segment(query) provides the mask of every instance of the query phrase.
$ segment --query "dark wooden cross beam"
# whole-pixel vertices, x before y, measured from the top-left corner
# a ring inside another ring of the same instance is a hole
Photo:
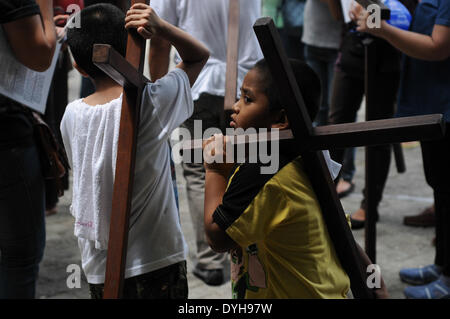
[[[366,285],[367,274],[357,249],[356,243],[347,221],[341,204],[337,196],[334,183],[329,172],[322,152],[303,150],[301,154],[305,169],[320,204],[322,213],[339,259],[350,279],[352,292],[355,298],[374,298],[374,293]],[[261,47],[281,96],[283,104],[287,109],[287,114],[296,143],[300,149],[302,144],[313,145],[311,140],[314,135],[314,130],[302,97],[295,80],[294,75],[272,19],[268,18],[261,18],[255,24],[254,28]],[[353,139],[353,135],[348,135],[347,139]],[[442,129],[438,137],[443,136]]]
[[[313,127],[311,135],[307,141],[298,146],[300,150],[310,151],[313,150],[327,150],[333,148],[342,148],[378,145],[421,140],[422,141],[433,140],[442,135],[445,128],[442,114],[433,114],[429,115],[416,116],[350,123]],[[244,134],[247,138],[238,138],[239,135],[232,136],[232,145],[237,146],[241,144],[256,143],[268,141],[289,141],[295,139],[292,130],[284,130],[278,132],[278,137],[269,132],[268,133]],[[189,140],[183,142],[181,150],[183,154],[190,152],[201,151],[203,140]]]
[[[116,299],[122,296],[124,273],[126,260],[130,209],[133,187],[136,147],[138,131],[139,115],[142,91],[148,80],[143,75],[145,51],[145,40],[134,30],[130,30],[128,38],[126,55],[125,59],[109,46],[100,44],[94,45],[93,56],[93,63],[124,87],[119,136],[111,216],[104,291],[104,299]],[[131,5],[138,3],[149,3],[149,0],[132,0]]]

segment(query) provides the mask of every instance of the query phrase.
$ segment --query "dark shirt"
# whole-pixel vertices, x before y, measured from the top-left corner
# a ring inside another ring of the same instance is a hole
[[[25,114],[22,106],[8,98],[0,95],[0,149],[11,148],[16,146],[29,145],[32,141],[33,130],[32,125]],[[7,23],[40,13],[39,7],[34,0],[0,0],[0,24]]]
[[[406,116],[421,115],[437,113],[443,114],[445,121],[450,122],[450,57],[442,61],[428,61],[416,59],[405,55],[403,59],[403,70],[400,85],[398,104],[398,112],[397,116]],[[450,0],[422,0],[416,10],[411,27],[411,31],[427,35],[431,35],[435,25],[439,25],[450,27]]]

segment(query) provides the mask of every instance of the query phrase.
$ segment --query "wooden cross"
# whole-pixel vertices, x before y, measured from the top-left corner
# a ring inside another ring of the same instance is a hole
[[[342,207],[336,193],[335,185],[330,175],[322,152],[310,151],[301,146],[307,144],[312,150],[314,145],[313,138],[319,128],[313,128],[302,97],[297,85],[279,36],[271,18],[261,18],[255,24],[254,29],[274,80],[278,88],[283,103],[286,107],[287,114],[297,147],[302,150],[301,154],[305,169],[320,204],[322,213],[330,236],[341,264],[349,276],[351,283],[352,292],[355,298],[374,298],[373,291],[369,289],[366,283],[367,274],[359,256],[353,235],[349,227]],[[444,125],[442,121],[442,115],[436,115],[433,120],[437,122],[429,127],[430,131],[434,130],[435,138],[443,137]],[[351,144],[354,140],[361,142],[357,135],[347,134],[347,144]],[[369,123],[355,123],[364,130],[365,127],[371,128]],[[377,136],[370,136],[375,144],[381,142]],[[392,131],[388,129],[385,134],[393,136],[390,142],[396,137]],[[415,130],[415,125],[408,127],[404,127],[405,131]],[[386,120],[391,124],[402,119]],[[326,130],[328,126],[324,126],[320,130]],[[419,121],[423,119],[430,120],[422,117]]]
[[[227,37],[227,49],[226,72],[224,106],[224,110],[221,114],[221,118],[220,120],[223,133],[228,126],[231,113],[232,113],[232,107],[236,101],[238,70],[239,46],[240,9],[240,0],[229,0],[228,24]]]
[[[93,51],[93,62],[114,80],[124,87],[117,155],[116,167],[111,216],[104,291],[104,299],[120,298],[122,294],[124,273],[126,262],[129,222],[133,185],[136,149],[141,98],[143,87],[150,81],[143,76],[145,49],[145,40],[134,30],[130,30],[127,43],[126,57],[125,59],[109,45],[95,44]],[[149,0],[132,0],[130,4],[143,3],[149,4]]]
[[[270,140],[276,139],[284,141],[291,140],[301,154],[308,175],[318,199],[331,238],[340,261],[350,278],[353,295],[357,298],[372,298],[373,294],[366,284],[366,270],[361,262],[352,233],[348,225],[344,213],[322,153],[315,151],[324,149],[371,145],[388,144],[416,140],[426,140],[437,139],[444,136],[444,123],[440,114],[389,119],[364,122],[313,127],[291,69],[273,21],[269,18],[262,18],[257,21],[254,27],[265,57],[283,100],[292,130],[281,131],[278,137],[267,136],[264,134],[243,139],[239,139],[234,135],[234,146],[251,141]],[[190,152],[191,159],[194,152],[202,147],[202,140],[185,141],[182,149],[183,153]]]
[[[229,14],[228,25],[227,48],[226,80],[225,94],[224,103],[224,110],[229,112],[236,101],[237,84],[238,66],[239,40],[240,7],[240,0],[229,0]]]

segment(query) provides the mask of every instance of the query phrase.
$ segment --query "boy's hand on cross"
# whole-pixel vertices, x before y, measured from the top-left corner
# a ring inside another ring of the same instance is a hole
[[[203,142],[204,166],[206,171],[213,171],[223,176],[228,177],[234,165],[234,160],[228,156],[226,150],[227,144],[231,146],[231,141],[229,137],[221,134],[215,134],[208,139]]]
[[[164,20],[160,19],[154,10],[148,5],[141,3],[137,3],[131,7],[128,11],[126,15],[125,24],[126,29],[132,28],[136,28],[139,34],[146,39],[150,39],[154,36],[158,34],[163,27],[164,23]]]

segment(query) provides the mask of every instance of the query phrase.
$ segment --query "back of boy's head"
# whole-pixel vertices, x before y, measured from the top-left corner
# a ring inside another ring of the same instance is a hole
[[[289,59],[289,62],[293,71],[297,84],[301,93],[311,120],[313,122],[319,109],[321,94],[321,87],[320,80],[316,73],[303,61],[293,59]],[[282,103],[281,98],[276,85],[269,69],[269,67],[265,59],[258,61],[253,68],[260,72],[261,80],[264,86],[264,91],[269,100],[269,109],[273,111],[287,108]]]
[[[93,79],[105,78],[107,75],[93,64],[92,60],[93,44],[109,44],[118,52],[125,57],[127,40],[127,32],[125,28],[125,14],[117,7],[110,4],[102,3],[87,7],[79,12],[79,27],[73,26],[68,28],[67,37],[67,41],[74,59],[78,66],[86,72]],[[77,17],[72,20],[75,22]]]

